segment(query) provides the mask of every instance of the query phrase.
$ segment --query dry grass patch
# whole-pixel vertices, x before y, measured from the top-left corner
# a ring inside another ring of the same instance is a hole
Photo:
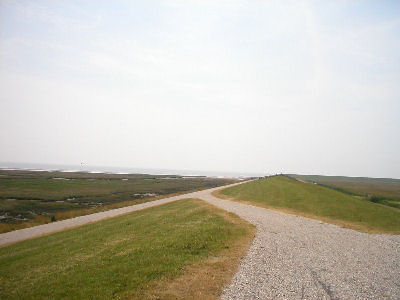
[[[245,255],[253,240],[257,229],[251,224],[231,213],[216,208],[210,205],[209,208],[215,213],[221,216],[230,223],[235,226],[246,228],[247,233],[239,238],[226,245],[222,251],[201,261],[185,267],[182,275],[177,278],[171,279],[165,279],[152,284],[147,291],[131,296],[134,298],[147,300],[164,299],[168,300],[171,299],[219,299],[224,287],[228,285],[236,272],[241,259]]]

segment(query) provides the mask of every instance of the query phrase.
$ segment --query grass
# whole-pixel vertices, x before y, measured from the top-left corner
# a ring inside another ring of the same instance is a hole
[[[289,176],[301,180],[311,182],[315,182],[319,184],[338,189],[351,194],[362,196],[374,196],[382,198],[396,200],[400,201],[400,179],[382,178],[353,177],[337,176],[306,175],[290,174]]]
[[[128,175],[49,172],[15,171],[0,170],[0,233],[50,222],[52,218],[56,220],[92,213],[118,207],[146,202],[168,195],[179,194],[189,191],[214,187],[234,182],[235,180],[200,177],[164,176],[133,174]]]
[[[197,199],[185,199],[61,232],[11,245],[0,249],[0,299],[105,299],[116,298],[151,299],[216,299],[220,293],[222,288],[230,279],[241,256],[250,244],[254,233],[254,227],[235,216]]]
[[[359,197],[355,197],[338,191],[321,186],[297,181],[291,178],[284,176],[274,176],[271,177],[224,189],[219,192],[221,196],[255,205],[278,210],[290,213],[297,214],[365,232],[388,233],[400,234],[400,211],[396,209],[371,202]]]

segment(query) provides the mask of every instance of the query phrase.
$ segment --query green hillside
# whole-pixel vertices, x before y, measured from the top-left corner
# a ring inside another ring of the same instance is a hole
[[[353,177],[339,176],[306,175],[289,174],[289,176],[300,180],[319,183],[338,188],[341,188],[355,194],[364,195],[370,194],[389,199],[396,199],[400,200],[400,179],[384,178]]]
[[[288,174],[289,176],[302,181],[312,182],[344,192],[349,194],[358,195],[366,198],[367,200],[400,209],[400,179],[384,178],[355,177],[337,176],[307,175]]]
[[[375,232],[379,232],[400,233],[400,210],[371,202],[364,199],[321,186],[309,183],[300,182],[285,176],[275,176],[224,189],[219,193],[223,196],[226,196],[234,200],[243,201],[256,205],[282,210],[286,212],[298,214],[322,220],[362,231]]]
[[[0,299],[117,299],[124,298],[145,299],[184,299],[187,295],[196,300],[196,293],[200,293],[208,299],[215,299],[232,276],[240,257],[251,243],[254,231],[253,226],[237,217],[199,200],[193,199],[186,199],[151,208],[38,238],[24,241],[7,247],[0,248]],[[178,289],[174,289],[173,280],[184,277]],[[193,288],[181,288],[194,282]]]

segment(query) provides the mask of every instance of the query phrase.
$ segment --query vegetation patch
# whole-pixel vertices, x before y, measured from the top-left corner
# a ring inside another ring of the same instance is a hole
[[[130,174],[125,175],[111,174],[100,174],[61,172],[44,172],[0,170],[0,210],[0,233],[50,222],[124,206],[137,204],[168,196],[185,193],[190,191],[209,188],[235,182],[235,180],[203,177],[188,177],[165,175],[152,175]]]
[[[236,216],[196,199],[185,199],[110,219],[7,246],[0,249],[0,299],[58,299],[63,298],[86,299],[132,298],[137,299],[217,299],[224,285],[229,282],[242,255],[250,244],[254,234],[254,227]]]
[[[321,185],[330,188],[352,195],[363,197],[367,200],[375,203],[379,203],[383,205],[394,207],[400,209],[400,179],[382,178],[355,177],[335,176],[305,175],[289,174],[288,176],[299,180]]]
[[[282,211],[322,220],[331,223],[365,232],[393,233],[400,234],[400,210],[369,201],[359,197],[350,195],[328,188],[319,185],[301,182],[285,176],[275,176],[267,178],[258,180],[227,188],[219,191],[218,195],[234,200],[243,201],[249,204],[257,205]]]

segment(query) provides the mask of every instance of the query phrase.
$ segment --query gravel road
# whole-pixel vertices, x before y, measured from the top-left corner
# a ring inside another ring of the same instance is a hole
[[[221,187],[163,199],[136,205],[52,223],[2,234],[0,234],[0,246],[76,226],[185,198],[200,198],[223,209],[234,213],[257,226],[257,234],[247,254],[243,259],[231,283],[223,292],[222,299],[400,299],[400,236],[388,235],[366,234],[305,218],[276,212],[262,208],[220,199],[214,197],[210,194]]]
[[[247,254],[243,259],[239,268],[231,283],[223,292],[222,299],[400,299],[400,235],[366,234],[313,220],[302,217],[280,213],[262,208],[216,198],[208,193],[201,198],[219,207],[234,213],[254,224],[257,228],[257,234]]]

